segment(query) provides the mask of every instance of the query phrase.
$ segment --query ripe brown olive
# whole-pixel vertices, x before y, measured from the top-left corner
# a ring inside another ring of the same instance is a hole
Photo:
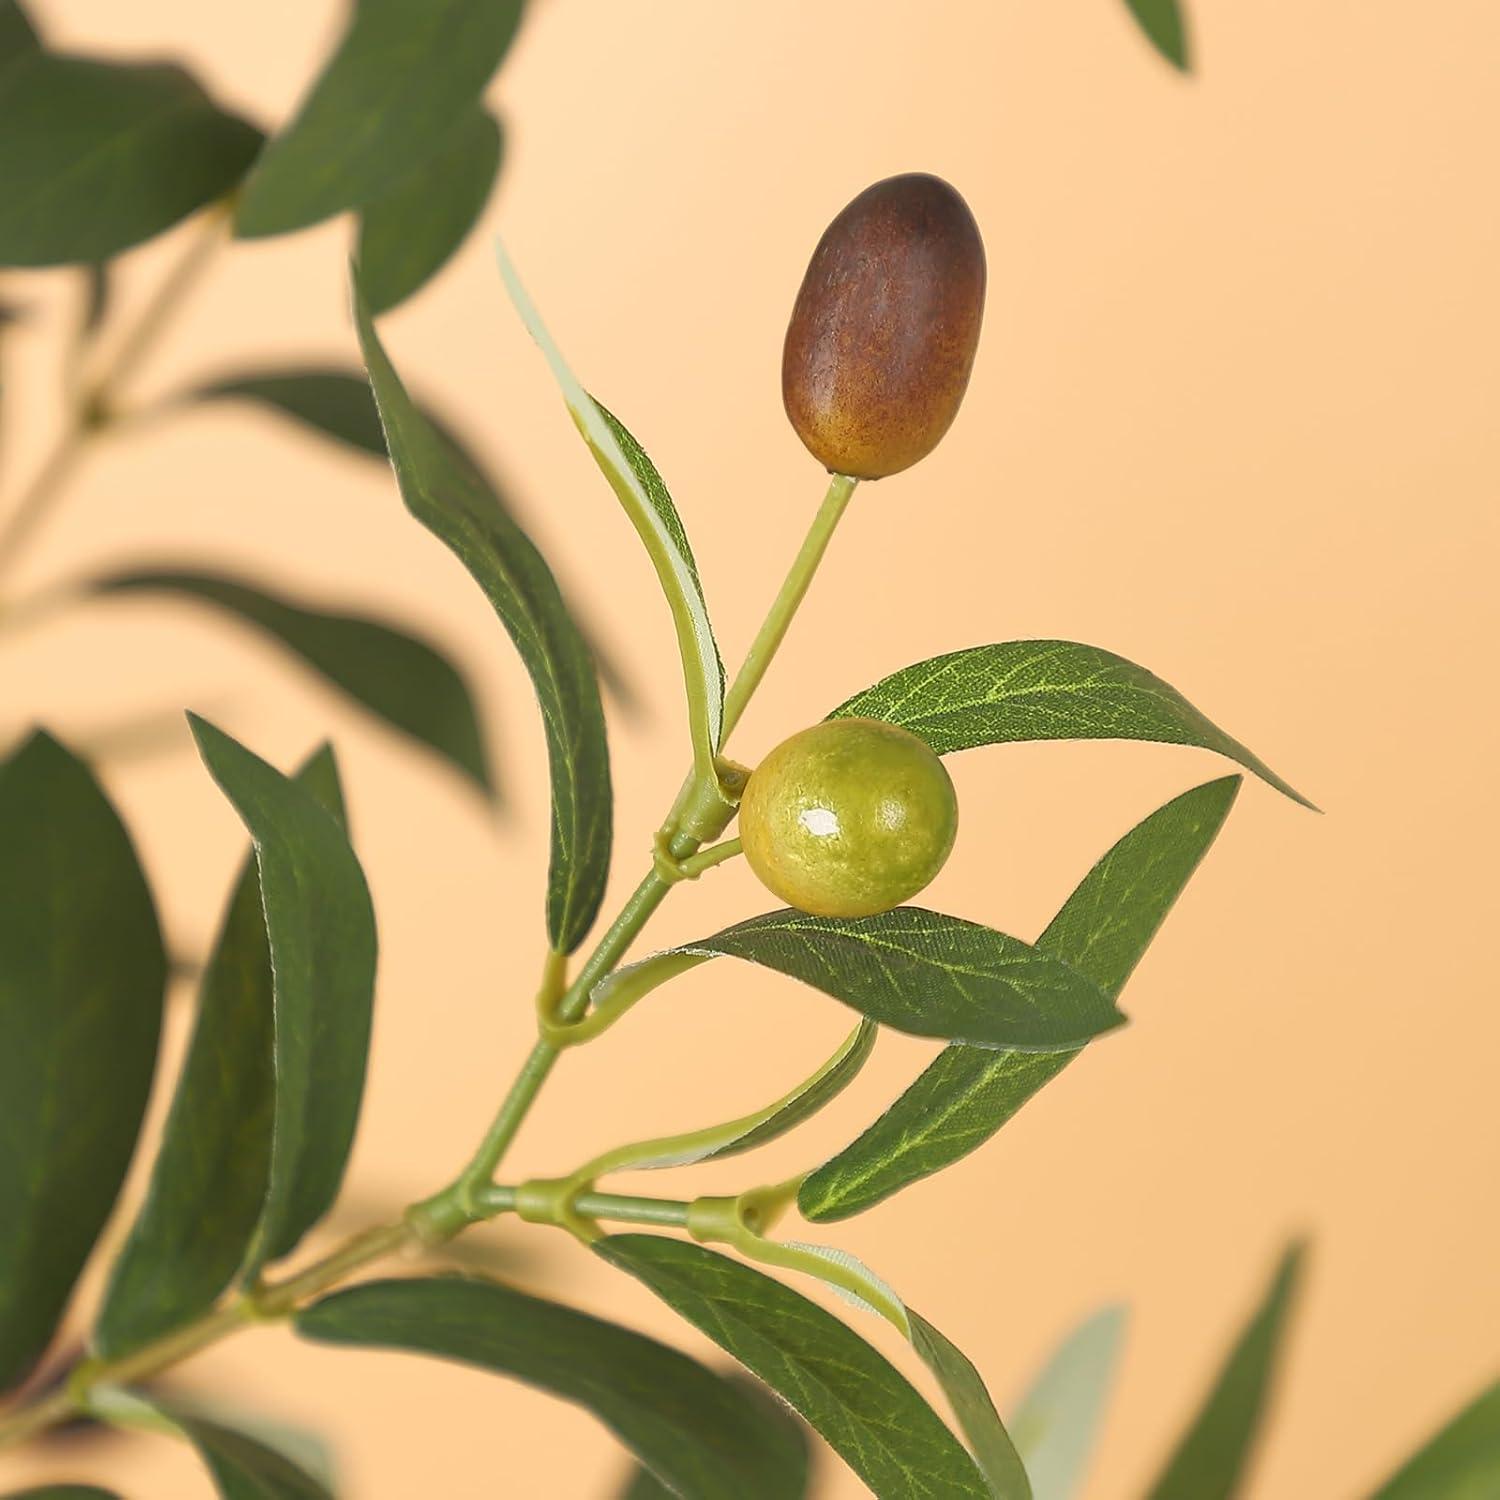
[[[954,787],[940,759],[924,742],[901,727],[865,718],[832,719],[798,732],[772,750],[750,776],[740,806],[740,832],[745,855],[759,880],[790,906],[818,916],[849,917],[873,915],[901,904],[925,887],[941,869],[953,846],[958,821]]]
[[[859,194],[830,224],[814,252],[795,303],[784,346],[783,397],[789,420],[808,449],[831,472],[875,480],[911,466],[933,449],[952,423],[967,387],[980,332],[986,283],[985,252],[976,222],[962,197],[947,182],[926,174],[907,174],[880,181]]]

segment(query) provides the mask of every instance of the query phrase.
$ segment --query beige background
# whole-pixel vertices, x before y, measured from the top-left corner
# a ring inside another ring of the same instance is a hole
[[[967,406],[942,449],[910,474],[866,490],[735,749],[745,760],[889,669],[941,650],[1010,636],[1059,635],[1113,647],[1163,674],[1327,808],[1313,817],[1255,784],[1125,996],[1135,1024],[1090,1052],[979,1156],[827,1235],[861,1254],[967,1349],[1007,1399],[1071,1323],[1108,1298],[1133,1307],[1123,1378],[1088,1496],[1138,1493],[1289,1231],[1313,1236],[1312,1272],[1274,1431],[1250,1490],[1260,1500],[1357,1495],[1495,1371],[1500,1358],[1495,1119],[1494,671],[1500,202],[1495,191],[1500,13],[1489,1],[1195,0],[1200,77],[1184,83],[1147,53],[1117,2],[718,4],[543,0],[493,92],[514,133],[502,194],[450,273],[385,326],[397,362],[500,459],[541,544],[640,673],[646,711],[612,719],[619,799],[616,901],[634,880],[684,757],[669,628],[651,577],[499,289],[488,241],[501,228],[577,370],[626,417],[671,481],[698,551],[726,656],[742,651],[816,501],[821,478],[783,422],[777,384],[781,332],[805,259],[824,223],[864,183],[902,168],[939,171],[965,191],[986,234],[992,279],[986,333]],[[401,510],[386,474],[242,409],[193,413],[100,450],[14,581],[22,590],[100,563],[173,556],[253,570],[316,598],[396,611],[452,642],[477,674],[512,804],[497,828],[467,792],[245,635],[184,606],[95,605],[2,644],[7,724],[40,718],[75,737],[190,703],[283,763],[329,732],[338,740],[383,931],[377,1046],[350,1194],[360,1215],[431,1187],[475,1139],[528,1039],[546,821],[542,745],[524,674],[476,590]],[[202,1359],[196,1389],[330,1432],[355,1497],[604,1496],[621,1459],[589,1417],[496,1379],[399,1358],[307,1350],[272,1330]],[[554,1172],[624,1135],[691,1126],[761,1104],[810,1068],[848,1024],[843,1011],[785,982],[717,966],[683,983],[561,1072],[515,1154],[518,1169]],[[1031,937],[1098,853],[1151,807],[1222,768],[1195,751],[1108,745],[991,749],[957,759],[964,833],[931,903]],[[229,254],[139,382],[143,396],[228,365],[350,357],[342,224]],[[77,48],[187,56],[226,97],[269,119],[290,108],[340,21],[335,3],[37,0],[55,38]],[[149,859],[175,945],[202,951],[241,837],[178,729],[159,754],[119,759],[110,778]],[[52,375],[75,289],[65,277],[30,278],[39,315],[7,348],[10,489],[58,420]],[[509,1231],[525,1282],[676,1336],[663,1309],[542,1230]],[[831,1115],[766,1154],[767,1178],[847,1140],[913,1076],[928,1049],[892,1039]],[[79,1451],[68,1470],[164,1500],[207,1493],[192,1461],[161,1439]],[[767,900],[736,867],[677,899],[657,935],[687,938]],[[167,241],[128,257],[124,292],[137,300],[176,249]],[[687,1182],[730,1188],[755,1169],[730,1164]],[[860,1488],[830,1463],[825,1494]],[[1,1480],[46,1472],[8,1459]]]

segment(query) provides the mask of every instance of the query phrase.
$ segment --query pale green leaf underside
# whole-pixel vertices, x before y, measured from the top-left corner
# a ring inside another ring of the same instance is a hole
[[[1068,1335],[1037,1376],[1015,1409],[1009,1428],[1030,1477],[1035,1500],[1072,1500],[1079,1490],[1103,1420],[1108,1393],[1117,1366],[1125,1325],[1125,1308],[1111,1305],[1094,1314]]]
[[[1148,1493],[1148,1500],[1228,1500],[1239,1492],[1269,1405],[1272,1382],[1298,1283],[1304,1249],[1295,1243],[1284,1253],[1263,1298],[1222,1365],[1209,1392],[1160,1476]]]
[[[723,726],[724,668],[717,648],[698,571],[679,516],[662,479],[641,447],[617,419],[592,398],[573,374],[531,300],[503,247],[497,247],[501,272],[511,298],[526,327],[547,360],[574,421],[646,547],[673,616],[687,686],[694,743],[700,757],[718,752]]]
[[[211,1476],[221,1500],[334,1500],[331,1490],[279,1450],[246,1433],[207,1418],[186,1407],[153,1397],[148,1404],[174,1425],[193,1446]]]
[[[747,1266],[696,1245],[654,1236],[624,1235],[605,1238],[594,1247],[607,1261],[637,1277],[674,1309],[781,1395],[819,1432],[881,1500],[986,1500],[990,1492],[971,1458],[908,1381],[885,1358],[825,1310],[784,1285]]]
[[[1500,1493],[1500,1381],[1494,1383],[1443,1427],[1372,1496],[1370,1500],[1491,1500]]]
[[[903,907],[871,917],[844,919],[815,917],[788,908],[751,919],[675,951],[741,958],[803,981],[878,1022],[911,1034],[966,1041],[980,1047],[1052,1052],[1071,1048],[1122,1023],[1124,1018],[1095,983],[1057,959],[1004,934],[961,919],[915,907]]]
[[[799,1194],[799,1206],[807,1218],[824,1221],[843,1218],[868,1208],[898,1190],[944,1168],[980,1147],[1069,1062],[1076,1052],[1039,1053],[955,1045],[944,1050],[890,1109],[844,1150],[811,1173]],[[1115,999],[1222,826],[1241,783],[1234,775],[1196,788],[1158,809],[1118,841],[1092,868],[1038,940],[1036,949],[1061,961]]]
[[[1234,738],[1221,731],[1169,685],[1146,670],[1108,651],[1071,642],[1041,640],[998,643],[954,652],[906,667],[850,698],[828,717],[866,717],[897,724],[917,734],[939,755],[991,744],[1029,741],[1118,739],[1178,744],[1209,749],[1230,758],[1304,806],[1313,805]]]

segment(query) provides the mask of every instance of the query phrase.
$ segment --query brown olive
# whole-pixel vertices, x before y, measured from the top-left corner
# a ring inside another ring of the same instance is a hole
[[[783,399],[789,419],[809,451],[831,472],[874,480],[910,467],[934,448],[954,419],[970,377],[981,324],[986,282],[985,254],[977,225],[963,198],[948,183],[927,174],[907,174],[880,181],[859,194],[830,224],[815,250],[793,308],[783,358]]]

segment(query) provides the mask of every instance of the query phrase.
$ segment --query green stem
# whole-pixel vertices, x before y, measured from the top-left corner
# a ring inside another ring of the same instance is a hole
[[[725,741],[739,721],[778,650],[826,552],[834,532],[852,496],[858,481],[848,476],[834,475],[814,520],[772,606],[726,696],[722,731]]]
[[[686,1228],[690,1204],[684,1201],[587,1191],[571,1200],[571,1207],[581,1217],[664,1227]],[[516,1211],[517,1188],[510,1186],[489,1186],[479,1196],[487,1217]]]
[[[224,239],[229,222],[229,205],[221,202],[206,213],[201,231],[158,289],[107,365],[74,404],[62,433],[0,530],[0,573],[12,566],[42,521],[53,510],[90,443],[110,424],[112,404],[120,386],[130,377],[186,299]]]

